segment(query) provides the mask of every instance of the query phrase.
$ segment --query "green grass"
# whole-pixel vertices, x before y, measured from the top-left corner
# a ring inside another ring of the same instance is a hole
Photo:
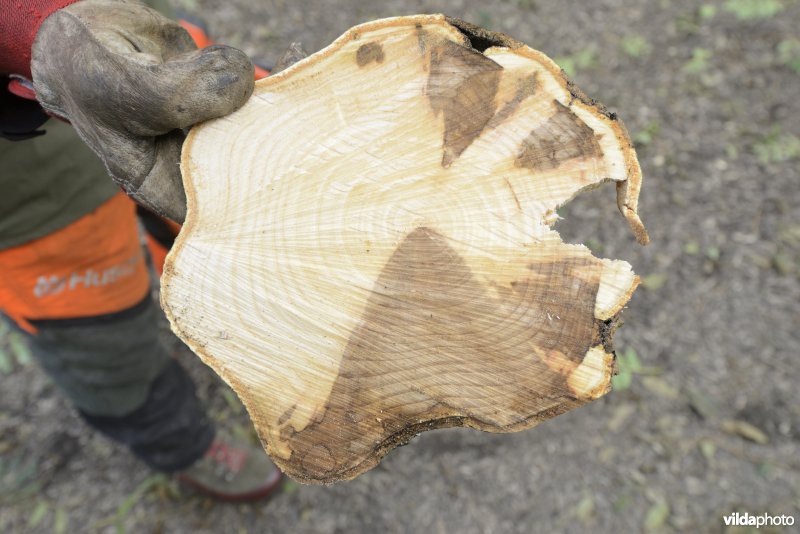
[[[29,529],[35,529],[44,520],[47,515],[49,510],[49,506],[47,502],[43,500],[39,500],[29,516],[27,525]]]
[[[780,63],[788,67],[798,73],[800,73],[800,40],[795,38],[790,38],[780,42],[777,47],[777,53]]]
[[[589,524],[595,512],[595,505],[594,500],[591,494],[586,494],[576,506],[573,512],[578,519],[585,524]]]
[[[645,516],[644,525],[645,532],[650,532],[659,530],[664,526],[668,519],[670,514],[670,507],[666,500],[661,499],[654,503],[648,510]]]
[[[67,513],[65,509],[61,507],[57,507],[53,523],[53,532],[56,534],[62,534],[66,533],[69,525],[69,518]]]
[[[782,133],[777,130],[773,130],[773,132],[760,140],[753,145],[753,151],[761,163],[766,164],[787,162],[800,158],[800,138],[793,134]]]
[[[783,251],[778,251],[772,256],[771,262],[774,269],[780,274],[784,276],[787,276],[797,272],[797,265],[790,255]]]
[[[623,38],[621,42],[621,47],[624,53],[629,56],[635,58],[639,58],[648,55],[652,51],[652,47],[648,40],[642,35],[635,34]]]
[[[117,534],[125,534],[124,522],[136,505],[147,495],[152,492],[157,492],[175,497],[179,494],[175,481],[166,475],[160,473],[149,476],[138,485],[130,495],[128,495],[118,507],[115,514],[111,516],[100,520],[94,523],[91,527],[92,530],[100,530],[110,526],[115,526]]]
[[[783,3],[779,0],[726,0],[723,6],[725,10],[733,14],[740,20],[744,21],[770,18],[781,12],[784,8]]]
[[[676,29],[679,34],[689,36],[698,34],[701,28],[699,13],[695,10],[688,11],[678,14],[675,20]]]
[[[660,124],[658,120],[652,120],[646,125],[644,129],[637,132],[631,138],[638,147],[650,145],[656,137],[660,131]]]
[[[631,501],[631,496],[627,494],[624,494],[617,497],[612,504],[615,511],[620,512],[626,509],[630,505]]]
[[[604,250],[604,245],[597,240],[592,238],[588,238],[583,244],[594,254],[602,254]]]
[[[717,448],[715,443],[709,439],[704,439],[699,442],[699,447],[703,456],[708,462],[712,462],[715,457]]]
[[[707,70],[709,66],[709,61],[713,55],[710,50],[703,48],[694,48],[693,50],[691,59],[684,65],[684,71],[691,74],[696,74]]]
[[[641,279],[641,284],[642,288],[651,291],[657,291],[664,287],[668,279],[667,273],[655,273],[646,276]]]
[[[17,364],[23,367],[31,364],[32,358],[29,346],[23,336],[19,332],[12,330],[4,320],[0,319],[0,375],[8,374],[12,372]]]
[[[612,385],[614,390],[619,391],[628,389],[632,383],[633,374],[641,369],[641,363],[635,351],[629,348],[624,352],[617,355],[617,374],[612,377]]]
[[[490,12],[485,10],[478,11],[478,18],[477,25],[483,28],[488,29],[492,29],[493,25],[493,18]]]
[[[710,4],[704,4],[699,8],[698,13],[702,20],[708,20],[714,18],[717,12],[717,6]]]
[[[0,507],[12,503],[18,502],[37,494],[43,485],[43,481],[37,476],[39,464],[38,460],[27,456],[24,451],[17,450],[9,454],[0,455]]]
[[[700,250],[700,245],[695,241],[690,241],[685,244],[683,249],[685,254],[694,256],[698,254]]]
[[[627,349],[616,354],[616,364],[617,374],[612,377],[612,386],[615,391],[622,391],[630,388],[634,375],[641,375],[654,376],[663,372],[663,369],[656,367],[647,367],[643,366],[635,350],[631,348]]]
[[[598,57],[596,49],[594,45],[590,45],[583,49],[579,50],[568,56],[564,56],[555,58],[555,62],[560,66],[569,77],[575,76],[579,70],[588,69],[597,65],[598,61]]]

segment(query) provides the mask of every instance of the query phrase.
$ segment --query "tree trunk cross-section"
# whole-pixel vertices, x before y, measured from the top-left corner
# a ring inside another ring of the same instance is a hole
[[[609,181],[616,182],[618,207],[643,245],[648,238],[636,211],[641,175],[631,143],[621,122],[574,87],[549,58],[507,37],[438,15],[381,20],[353,28],[326,49],[259,83],[251,100],[233,115],[195,127],[183,147],[182,168],[189,206],[186,223],[168,259],[162,283],[162,302],[175,332],[239,393],[272,459],[291,477],[311,483],[352,478],[374,466],[387,452],[427,429],[464,425],[491,432],[519,431],[597,398],[609,390],[614,361],[611,342],[617,316],[639,281],[625,261],[594,258],[585,246],[565,244],[552,228],[556,209],[582,191]]]

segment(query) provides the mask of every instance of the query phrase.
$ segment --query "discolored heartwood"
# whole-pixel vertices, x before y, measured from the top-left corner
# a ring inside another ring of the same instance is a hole
[[[390,18],[353,28],[326,49],[257,84],[253,98],[235,114],[194,128],[184,146],[182,169],[189,203],[186,223],[168,259],[162,283],[162,302],[175,332],[234,388],[243,400],[270,455],[287,474],[301,481],[328,482],[351,478],[373,467],[388,451],[422,431],[449,426],[467,426],[493,432],[520,431],[607,393],[613,368],[612,336],[618,315],[639,282],[625,261],[595,258],[584,246],[565,244],[553,229],[555,210],[583,190],[611,181],[617,186],[617,204],[641,244],[648,238],[636,211],[641,175],[629,138],[621,122],[574,87],[547,57],[512,39],[439,15]]]

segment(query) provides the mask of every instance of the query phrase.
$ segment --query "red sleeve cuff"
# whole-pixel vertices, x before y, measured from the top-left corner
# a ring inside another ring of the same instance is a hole
[[[11,74],[19,74],[31,78],[30,62],[31,58],[31,48],[38,29],[44,20],[55,11],[73,3],[79,0],[0,0],[0,73]]]

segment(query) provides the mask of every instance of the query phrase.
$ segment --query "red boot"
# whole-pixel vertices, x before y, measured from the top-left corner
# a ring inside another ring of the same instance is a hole
[[[203,493],[222,501],[250,501],[266,497],[279,486],[282,474],[261,448],[240,442],[219,431],[205,455],[192,466],[176,475],[179,481]]]

